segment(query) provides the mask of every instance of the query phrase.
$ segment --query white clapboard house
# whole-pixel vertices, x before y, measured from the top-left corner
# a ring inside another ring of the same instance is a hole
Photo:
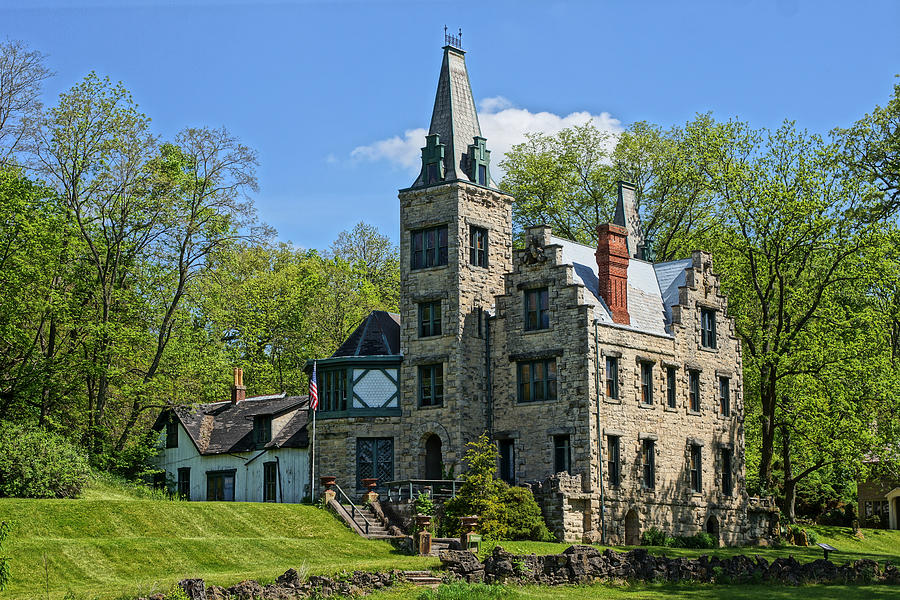
[[[271,502],[298,503],[309,495],[308,398],[279,394],[246,398],[242,370],[236,368],[231,400],[206,404],[179,406],[163,411],[153,427],[159,433],[159,467],[165,471],[165,478],[172,491],[187,500]]]

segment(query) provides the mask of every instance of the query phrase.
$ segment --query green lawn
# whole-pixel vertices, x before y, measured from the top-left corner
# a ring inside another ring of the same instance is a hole
[[[868,558],[883,563],[890,561],[900,564],[900,530],[887,530],[863,529],[863,539],[854,538],[849,528],[815,526],[806,528],[816,532],[818,536],[817,542],[826,542],[839,551],[831,554],[830,559],[838,565],[850,560]],[[739,554],[757,554],[771,561],[775,558],[793,556],[801,562],[808,562],[823,557],[823,550],[817,546],[813,545],[806,548],[790,546],[781,549],[769,548],[726,548],[705,550],[653,547],[648,548],[652,553],[673,556],[696,557],[704,554],[724,557]],[[545,554],[560,553],[572,544],[537,542],[499,542],[501,546],[508,551],[517,554]],[[492,550],[493,544],[489,543],[482,548],[482,555],[486,555]],[[632,549],[628,547],[614,547],[614,550],[625,551]]]
[[[287,569],[305,567],[315,574],[331,574],[344,570],[421,569],[438,565],[437,559],[406,556],[395,551],[387,542],[362,540],[325,511],[311,506],[286,504],[178,502],[136,498],[127,490],[96,486],[78,500],[34,500],[0,499],[0,520],[12,522],[12,530],[3,552],[10,557],[11,583],[0,599],[61,599],[69,589],[80,598],[111,598],[168,590],[174,582],[186,577],[201,577],[210,583],[230,585],[247,578],[270,582]]]
[[[735,585],[719,586],[695,584],[676,585],[666,584],[650,584],[615,586],[604,584],[549,587],[533,586],[507,586],[508,594],[498,600],[659,600],[895,600],[900,594],[896,587],[869,585],[865,586],[843,585],[825,586],[819,585],[809,586]],[[372,594],[366,599],[377,600],[417,600],[422,594],[422,590],[407,585]],[[482,600],[481,597],[467,594],[462,596],[454,596],[452,600]],[[488,596],[484,596],[483,600],[490,600]]]
[[[0,598],[14,600],[59,600],[70,590],[80,599],[112,599],[165,591],[183,577],[199,577],[213,584],[230,585],[249,577],[267,583],[289,568],[304,568],[313,574],[332,574],[344,570],[424,569],[439,566],[437,559],[406,556],[395,551],[388,543],[364,540],[349,531],[330,514],[312,506],[283,504],[180,502],[159,500],[147,491],[96,481],[80,500],[34,500],[0,499],[0,520],[11,522],[13,527],[3,553],[11,557],[11,585]],[[726,597],[730,600],[757,598],[900,598],[898,589],[876,586],[810,586],[795,588],[780,586],[639,585],[618,587],[599,585],[555,588],[512,587],[510,600],[550,598],[604,598],[641,600],[647,598],[706,599]],[[815,528],[820,538],[838,548],[837,561],[867,557],[880,561],[897,560],[900,553],[900,531],[864,530],[864,540],[858,540],[841,528]],[[820,549],[789,548],[780,550],[760,548],[711,550],[651,549],[671,555],[695,556],[706,553],[728,555],[743,552],[759,554],[771,560],[779,556],[793,555],[802,561],[821,557]],[[563,551],[569,544],[522,542],[501,542],[507,550],[518,553],[554,553]],[[407,586],[373,595],[376,600],[416,599],[422,591]]]

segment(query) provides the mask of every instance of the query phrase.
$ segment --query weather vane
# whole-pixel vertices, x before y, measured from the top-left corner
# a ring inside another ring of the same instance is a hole
[[[448,33],[448,28],[445,24],[444,28],[445,38],[445,44],[453,46],[457,48],[462,49],[462,32],[460,27],[456,36]]]

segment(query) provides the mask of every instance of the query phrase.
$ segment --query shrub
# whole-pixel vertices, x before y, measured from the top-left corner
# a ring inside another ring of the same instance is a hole
[[[811,544],[815,544],[818,540],[817,534],[812,530],[810,529],[806,529],[808,543]]]
[[[538,505],[529,489],[518,487],[512,487],[494,478],[498,456],[497,448],[486,434],[482,434],[477,440],[468,444],[465,460],[469,467],[468,471],[461,476],[463,482],[456,497],[445,503],[441,530],[443,535],[458,537],[460,533],[460,516],[477,515],[481,518],[476,529],[485,539],[494,540],[506,539],[547,541],[553,539],[543,520]]]
[[[417,514],[431,515],[435,515],[435,506],[431,497],[424,492],[420,491],[414,503]]]
[[[657,527],[653,526],[644,531],[641,536],[641,546],[666,546],[667,544],[667,537],[665,533]],[[669,537],[668,540],[672,540]]]
[[[86,455],[60,435],[38,428],[27,427],[10,423],[0,424],[0,496],[38,498],[67,498],[77,496],[88,479],[90,469]]]

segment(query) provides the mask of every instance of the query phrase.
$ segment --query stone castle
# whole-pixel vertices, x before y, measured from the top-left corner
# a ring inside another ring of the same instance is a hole
[[[562,540],[636,544],[645,529],[653,525],[672,535],[714,534],[727,544],[746,542],[765,534],[768,514],[747,496],[745,484],[741,348],[709,254],[699,251],[681,260],[655,263],[642,235],[632,186],[621,182],[615,221],[598,228],[596,249],[556,237],[547,225],[527,228],[524,249],[513,249],[512,199],[491,178],[489,142],[481,134],[463,52],[455,42],[445,46],[429,132],[424,141],[421,172],[410,187],[400,190],[401,301],[399,315],[374,311],[330,358],[317,360],[320,399],[314,472],[336,476],[345,488],[362,493],[364,478],[378,478],[380,485],[399,480],[441,480],[459,473],[467,443],[487,431],[500,451],[499,477],[514,485],[530,484],[552,528]]]

